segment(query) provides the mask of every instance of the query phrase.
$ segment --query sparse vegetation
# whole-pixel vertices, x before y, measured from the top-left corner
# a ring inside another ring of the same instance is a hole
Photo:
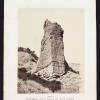
[[[35,60],[38,60],[38,57],[35,53],[35,51],[32,51],[28,48],[18,47],[18,52],[24,52],[29,53],[33,58],[34,56]]]

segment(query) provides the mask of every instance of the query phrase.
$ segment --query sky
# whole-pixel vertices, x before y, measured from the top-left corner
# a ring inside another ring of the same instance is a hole
[[[43,25],[45,20],[47,19],[51,21],[52,22],[58,22],[56,23],[60,24],[64,31],[64,35],[63,39],[64,43],[64,54],[67,61],[67,62],[72,63],[78,63],[83,64],[84,62],[84,53],[85,47],[84,49],[85,39],[84,41],[85,34],[84,21],[85,23],[84,16],[84,10],[79,8],[20,8],[18,12],[18,28],[19,32],[18,37],[18,46],[21,46],[26,48],[30,48],[30,49],[35,51],[38,56],[40,55],[41,44],[41,40],[42,40],[44,34]]]

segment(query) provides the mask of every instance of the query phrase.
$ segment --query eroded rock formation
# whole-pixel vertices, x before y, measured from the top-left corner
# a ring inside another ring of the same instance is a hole
[[[64,50],[63,35],[64,31],[63,30],[59,24],[57,23],[53,23],[48,20],[46,20],[44,24],[44,34],[43,38],[41,42],[41,51],[40,56],[38,61],[37,66],[36,72],[38,72],[38,74],[44,76],[42,77],[46,76],[46,78],[52,76],[60,76],[64,74],[65,72],[65,67],[64,60],[65,62],[64,54]]]

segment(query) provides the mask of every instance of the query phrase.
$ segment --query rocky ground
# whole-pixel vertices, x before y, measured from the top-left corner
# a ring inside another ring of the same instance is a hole
[[[79,72],[79,74],[74,73],[70,71],[66,72],[68,73],[55,80],[50,82],[50,81],[45,80],[40,78],[40,77],[30,73],[27,73],[31,70],[34,70],[36,67],[36,63],[38,59],[38,57],[34,54],[35,53],[27,49],[21,50],[23,49],[19,49],[18,52],[18,85],[17,83],[18,87],[18,93],[80,93],[82,89],[82,85],[83,81],[81,76]],[[81,68],[80,64],[73,63],[69,63],[69,64],[71,68],[80,72],[80,66]]]

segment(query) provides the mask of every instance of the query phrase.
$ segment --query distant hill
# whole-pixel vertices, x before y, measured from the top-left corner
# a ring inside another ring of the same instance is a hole
[[[37,63],[38,59],[37,54],[36,56],[35,51],[32,51],[28,48],[19,47],[18,50],[18,69],[22,69],[23,68],[24,70],[24,67],[27,72],[32,70],[32,69],[36,68]]]

